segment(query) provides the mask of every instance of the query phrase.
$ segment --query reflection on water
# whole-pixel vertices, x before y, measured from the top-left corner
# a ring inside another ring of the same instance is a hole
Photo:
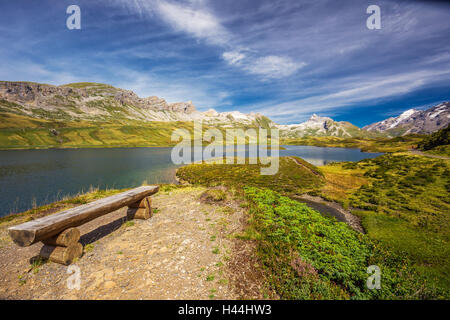
[[[110,188],[125,188],[136,187],[144,183],[175,183],[175,171],[178,166],[174,165],[171,160],[171,148],[123,148],[119,149],[81,149],[0,151],[0,216],[15,212],[20,212],[30,209],[34,203],[38,206],[56,201],[64,197],[87,191],[92,187],[101,189]],[[333,148],[324,148],[304,146],[286,146],[286,150],[280,150],[280,156],[292,155],[298,156],[315,165],[323,165],[330,162],[341,161],[355,161],[380,155],[378,154],[363,153],[355,149]],[[244,151],[248,156],[248,149],[241,145],[237,150]]]
[[[311,146],[284,146],[285,150],[280,150],[280,156],[297,156],[314,165],[319,166],[328,164],[334,162],[355,161],[359,161],[368,158],[373,158],[382,155],[382,153],[373,153],[361,152],[359,149],[343,148],[317,147]]]

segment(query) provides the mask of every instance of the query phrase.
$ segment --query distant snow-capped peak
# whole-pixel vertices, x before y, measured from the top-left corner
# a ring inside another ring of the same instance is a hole
[[[450,121],[450,102],[445,102],[425,110],[409,109],[397,117],[392,117],[387,119],[367,126],[362,129],[369,131],[386,132],[394,135],[419,134],[425,134],[434,132],[448,125]]]
[[[339,122],[335,121],[331,118],[318,116],[317,114],[313,114],[308,120],[302,123],[297,124],[281,125],[277,125],[277,128],[281,130],[281,134],[285,136],[290,136],[294,135],[302,137],[303,136],[317,135],[318,136],[330,136],[351,137],[353,132],[360,129],[347,122]]]
[[[396,127],[399,124],[404,121],[408,119],[414,114],[418,111],[414,109],[409,109],[401,114],[401,115],[395,118],[392,119],[394,120],[392,123],[389,127],[389,129]],[[387,121],[386,119],[385,121]]]

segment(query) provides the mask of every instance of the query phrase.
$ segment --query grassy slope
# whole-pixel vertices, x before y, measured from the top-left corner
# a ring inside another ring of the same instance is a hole
[[[177,143],[171,141],[171,135],[177,129],[186,129],[193,133],[193,122],[148,122],[120,119],[102,122],[82,121],[68,121],[48,120],[33,118],[26,115],[22,115],[5,112],[0,112],[0,149],[27,149],[50,148],[98,148],[121,147],[160,147],[173,146]],[[252,126],[236,123],[234,128],[246,130]],[[206,132],[210,127],[205,123],[202,128]],[[225,137],[225,128],[220,129]],[[265,122],[259,125],[267,125]],[[264,122],[264,118],[260,121]]]
[[[418,145],[418,149],[425,151],[431,154],[440,155],[450,157],[450,125],[430,135],[425,137],[422,141],[420,141]]]
[[[441,156],[450,157],[450,145],[444,145],[442,146],[438,146],[433,148],[433,149],[425,151],[425,153],[429,153],[429,154]]]
[[[405,154],[395,154],[382,156],[374,159],[364,160],[357,163],[339,163],[321,167],[327,179],[327,184],[321,191],[321,195],[328,199],[338,201],[347,206],[359,209],[352,211],[361,217],[363,225],[370,237],[380,241],[399,254],[406,254],[417,270],[431,281],[447,289],[450,289],[450,215],[450,203],[448,197],[450,185],[449,161]]]
[[[181,178],[190,182],[211,186],[223,184],[240,191],[245,186],[271,189],[283,195],[301,194],[306,192],[342,203],[346,207],[352,207],[359,209],[354,212],[359,215],[370,239],[379,243],[394,255],[392,259],[406,259],[411,268],[427,279],[428,289],[437,286],[449,292],[450,284],[450,255],[449,248],[450,224],[448,195],[450,183],[449,161],[397,153],[355,163],[338,163],[317,168],[298,166],[287,158],[281,158],[280,171],[277,175],[265,177],[259,175],[259,166],[195,164],[179,169],[178,174]],[[316,176],[311,170],[322,172],[324,176]]]
[[[362,151],[373,152],[393,152],[406,151],[417,145],[424,136],[413,135],[415,136],[410,136],[391,138],[351,138],[329,137],[309,137],[293,139],[282,139],[281,144],[292,145],[307,145],[323,147],[334,147],[357,148],[361,149]]]
[[[68,122],[44,120],[39,120],[25,116],[8,113],[0,113],[0,149],[48,148],[72,148],[95,147],[105,147],[170,146],[176,144],[171,141],[171,134],[176,129],[184,129],[192,130],[192,124],[184,122],[155,122],[147,123],[134,121],[127,122],[123,121],[114,123],[109,122],[99,123],[94,123],[85,121],[73,122]],[[52,134],[53,129],[58,132]]]
[[[34,110],[32,116],[26,114],[22,111],[20,106],[5,100],[0,100],[0,149],[54,148],[112,147],[161,146],[171,146],[175,144],[169,140],[174,129],[181,128],[191,129],[192,124],[185,122],[148,122],[129,120],[124,117],[126,110],[113,102],[100,106],[106,111],[120,111],[110,113],[120,115],[97,121],[75,121],[67,114],[61,111],[58,117],[65,120],[44,120],[55,116],[43,110]],[[328,137],[283,138],[280,144],[311,145],[315,146],[360,148],[364,151],[394,152],[408,150],[421,140],[421,136],[410,136],[391,139],[383,138],[350,138]],[[263,117],[259,119],[257,125],[268,127],[269,120]],[[64,110],[71,110],[78,113],[71,105],[71,101],[64,101]],[[106,85],[98,85],[88,89],[92,91],[109,89]],[[75,87],[92,87],[90,83],[70,84]],[[248,128],[237,123],[236,127]],[[93,101],[92,103],[103,103],[107,100],[100,102]],[[58,131],[55,133],[50,131],[54,129]],[[38,112],[48,113],[42,115]]]
[[[273,175],[261,175],[260,172],[261,165],[237,164],[232,165],[222,164],[194,164],[180,168],[177,172],[178,177],[193,184],[199,184],[208,186],[225,185],[240,192],[244,186],[265,187],[269,187],[285,195],[290,195],[300,193],[312,192],[324,184],[324,180],[323,176],[317,168],[303,160],[299,158],[295,157],[298,160],[302,165],[297,164],[292,157],[282,157],[280,160],[279,170],[277,174]]]
[[[267,271],[269,282],[282,299],[416,299],[444,298],[444,294],[431,288],[411,267],[407,259],[392,253],[378,242],[349,228],[346,224],[324,217],[318,212],[307,207],[306,205],[282,196],[272,190],[249,187],[244,189],[250,208],[250,226],[242,238],[256,241],[259,257]],[[381,269],[381,290],[371,290],[366,287],[367,269],[369,265],[376,265]]]

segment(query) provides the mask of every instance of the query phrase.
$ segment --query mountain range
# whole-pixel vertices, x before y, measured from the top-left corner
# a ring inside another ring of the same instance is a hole
[[[335,121],[328,117],[321,117],[315,114],[313,114],[308,121],[299,124],[281,125],[275,125],[280,131],[282,136],[292,138],[310,136],[326,136],[349,137],[375,136],[375,134],[371,134],[346,121]]]
[[[450,102],[445,102],[425,110],[420,110],[410,109],[404,112],[400,115],[396,117],[392,117],[382,121],[363,127],[363,130],[371,132],[379,132],[386,133],[393,136],[412,134],[430,134],[448,126],[450,119]]]
[[[219,113],[212,109],[205,112],[198,111],[191,101],[174,103],[167,103],[164,99],[154,96],[146,98],[140,98],[132,91],[116,88],[109,85],[93,83],[77,83],[60,86],[25,82],[8,82],[2,81],[0,85],[0,111],[13,113],[40,119],[70,121],[76,120],[99,121],[124,120],[145,121],[143,122],[156,121],[169,122],[202,120],[209,123],[221,123],[231,125],[235,121],[249,125],[259,125],[269,120],[257,113],[244,114],[237,111]]]
[[[213,109],[204,112],[198,111],[191,101],[174,103],[167,103],[164,99],[154,96],[146,98],[140,98],[132,91],[116,88],[110,85],[93,83],[77,83],[58,86],[26,82],[15,82],[1,81],[0,86],[0,114],[13,114],[32,119],[60,121],[119,122],[169,122],[201,120],[210,125],[219,125],[223,128],[236,126],[274,128],[280,129],[281,136],[290,138],[310,136],[365,137],[388,136],[396,136],[412,134],[432,133],[448,125],[450,121],[449,102],[445,102],[426,110],[419,110],[411,109],[404,112],[399,116],[390,118],[367,126],[362,129],[346,121],[335,121],[328,117],[321,117],[314,114],[308,121],[298,124],[280,125],[259,113],[244,114],[238,111],[228,112],[218,112]]]

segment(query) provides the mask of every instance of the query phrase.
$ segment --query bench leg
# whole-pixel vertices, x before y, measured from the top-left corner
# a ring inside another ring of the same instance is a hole
[[[83,247],[81,243],[77,243],[68,247],[57,246],[45,245],[42,248],[40,252],[40,257],[47,259],[53,262],[65,265],[69,265],[77,258],[81,257],[83,251]]]
[[[80,233],[79,229],[75,228],[70,228],[65,230],[59,234],[53,237],[43,240],[44,245],[41,250],[40,257],[44,258],[56,263],[67,265],[71,264],[75,259],[81,257],[83,251],[83,247],[79,241],[80,237]]]
[[[151,204],[151,197],[147,197],[143,199],[133,204],[132,204],[128,207],[127,214],[128,219],[137,219],[146,220],[152,217],[153,214]]]

